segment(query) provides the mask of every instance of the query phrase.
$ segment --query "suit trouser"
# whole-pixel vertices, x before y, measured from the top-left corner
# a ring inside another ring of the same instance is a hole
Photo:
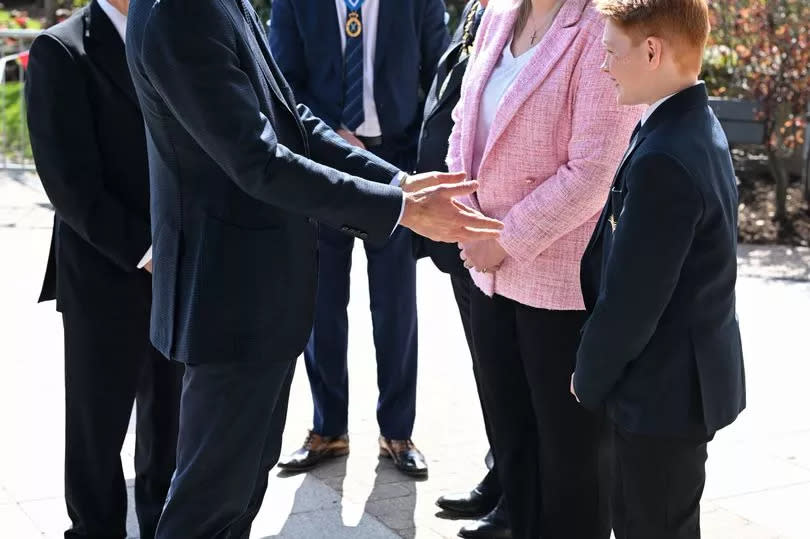
[[[474,284],[468,271],[464,269],[464,272],[450,275],[454,295],[461,319],[466,339],[471,356],[474,377],[480,401],[487,439],[491,441],[491,430],[486,411],[481,400],[481,388],[480,369],[476,356],[472,333],[470,314],[470,297]],[[487,490],[495,495],[500,495],[502,490],[497,475],[497,469],[491,447],[485,459],[488,471],[482,482]]]
[[[490,422],[493,448],[506,503],[507,512],[514,537],[525,539],[606,539],[610,536],[609,501],[610,463],[605,422],[581,407],[569,393],[570,378],[574,369],[580,329],[585,319],[585,312],[535,309],[497,295],[490,299],[474,286],[471,304],[472,333],[480,366],[481,396]]]
[[[612,504],[614,531],[617,539],[700,539],[700,502],[705,482],[705,464],[707,457],[707,441],[647,436],[628,433],[612,425],[614,432],[614,490]]]
[[[63,312],[65,351],[65,499],[72,527],[64,533],[66,538],[122,538],[126,537],[127,490],[120,457],[134,402],[137,406],[135,460],[135,507],[142,539],[153,538],[175,465],[182,367],[164,358],[149,342],[149,311],[122,316],[121,312],[102,312],[97,310],[91,313]]]
[[[377,407],[377,418],[381,434],[392,439],[410,439],[415,418],[418,350],[416,296],[416,262],[413,255],[411,231],[398,226],[388,242],[379,248],[366,243],[370,305],[376,354],[379,395]],[[350,287],[350,275],[354,237],[321,226],[319,238],[319,270],[315,317],[312,334],[305,351],[305,360],[313,397],[314,412],[313,427],[316,433],[326,436],[334,436],[346,433],[348,429],[348,308]],[[402,165],[395,152],[388,152],[382,147],[371,150],[390,162]]]
[[[177,469],[157,531],[159,539],[247,539],[253,521],[261,506],[268,482],[268,473],[278,460],[295,360],[274,361],[263,359],[249,362],[227,362],[186,366],[181,403],[181,416],[177,456]]]

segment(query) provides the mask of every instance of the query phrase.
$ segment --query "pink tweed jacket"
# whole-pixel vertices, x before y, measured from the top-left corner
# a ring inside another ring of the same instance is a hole
[[[643,109],[617,106],[615,84],[600,69],[605,54],[601,40],[604,25],[599,14],[591,6],[589,0],[566,0],[550,29],[535,48],[527,53],[533,56],[503,98],[492,125],[478,173],[479,191],[463,201],[506,224],[500,242],[509,255],[496,273],[471,272],[476,285],[489,296],[495,293],[529,306],[553,310],[584,310],[579,278],[580,261],[607,197],[614,172],[627,146],[632,131]],[[448,170],[470,172],[481,94],[506,44],[510,41],[519,3],[512,0],[491,0],[483,18],[471,60],[462,85],[461,98],[453,114],[455,125],[449,141]]]

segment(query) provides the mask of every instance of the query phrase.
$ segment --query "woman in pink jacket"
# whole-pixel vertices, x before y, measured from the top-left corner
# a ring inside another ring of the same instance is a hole
[[[482,401],[491,424],[492,443],[514,537],[526,539],[606,539],[610,536],[607,465],[602,420],[581,408],[568,391],[581,328],[586,318],[579,280],[580,261],[607,196],[614,173],[642,110],[617,106],[615,84],[600,68],[606,53],[601,42],[604,23],[588,0],[493,0],[484,16],[456,110],[448,157],[449,170],[464,172],[481,183],[476,194],[463,201],[506,224],[499,240],[462,245],[462,255],[477,287],[471,300],[473,336],[480,363]]]

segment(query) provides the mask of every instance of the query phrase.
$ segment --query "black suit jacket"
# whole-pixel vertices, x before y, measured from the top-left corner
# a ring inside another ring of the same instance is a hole
[[[383,244],[395,226],[403,202],[400,189],[388,185],[399,170],[368,153],[351,147],[303,106],[296,107],[291,91],[274,62],[257,16],[246,0],[134,0],[130,6],[127,33],[127,56],[146,123],[151,181],[154,252],[154,299],[151,330],[153,344],[165,355],[184,362],[216,362],[276,358],[290,361],[302,351],[311,329],[315,293],[317,220],[364,239]]]
[[[619,426],[633,433],[704,437],[731,423],[745,406],[745,389],[741,343],[735,308],[737,214],[738,200],[736,182],[726,138],[720,125],[710,109],[704,84],[682,91],[663,103],[640,129],[634,150],[620,167],[609,200],[582,260],[582,289],[590,317],[583,330],[576,366],[575,387],[582,404],[594,409],[606,402],[608,414]]]
[[[150,245],[148,171],[143,120],[127,68],[124,45],[110,20],[94,1],[69,19],[45,31],[32,44],[25,88],[30,136],[36,166],[47,194],[55,209],[54,228],[50,254],[40,300],[57,299],[57,309],[91,312],[97,309],[145,312],[148,308],[151,293],[149,275],[136,267]]]
[[[418,148],[416,168],[416,172],[447,171],[446,159],[448,151],[449,140],[454,124],[452,112],[459,100],[462,82],[469,58],[464,49],[464,26],[471,9],[479,7],[479,0],[469,0],[460,18],[460,22],[449,47],[439,61],[436,74],[426,98],[423,120]],[[433,241],[415,234],[414,239],[414,253],[417,258],[430,256],[438,269],[446,273],[455,274],[468,272],[460,258],[457,245]],[[470,28],[470,35],[474,39],[480,20],[480,16]]]
[[[445,9],[443,0],[380,0],[374,64],[374,97],[383,138],[387,148],[403,152],[412,161],[415,154],[423,103],[419,96],[425,94],[430,86],[439,58],[447,46],[449,38],[444,21]],[[269,34],[272,50],[298,101],[305,104],[333,129],[339,128],[343,101],[343,58],[335,0],[273,0]]]

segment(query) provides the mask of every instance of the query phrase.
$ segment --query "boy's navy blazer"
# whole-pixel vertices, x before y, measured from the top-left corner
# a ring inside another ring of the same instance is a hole
[[[608,414],[622,429],[639,434],[706,437],[732,422],[745,406],[743,359],[735,302],[738,194],[727,141],[719,122],[709,108],[705,85],[699,84],[676,94],[661,105],[638,131],[636,144],[619,169],[608,202],[582,260],[581,279],[586,308],[591,315],[583,330],[574,383],[580,401],[590,409],[606,404]]]

